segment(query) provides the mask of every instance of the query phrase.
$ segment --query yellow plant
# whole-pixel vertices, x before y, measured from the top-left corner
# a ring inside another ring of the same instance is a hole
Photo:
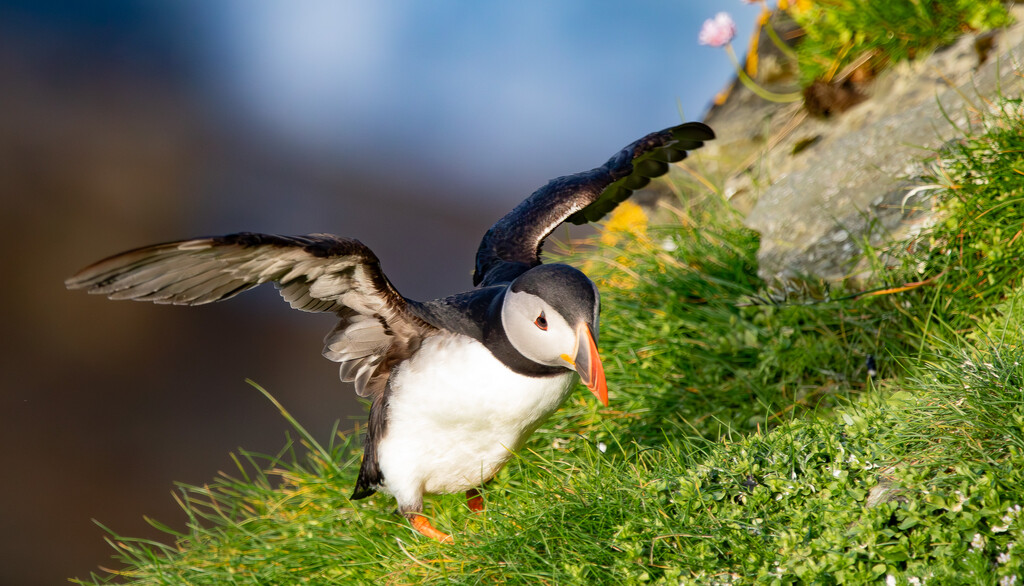
[[[609,246],[614,246],[620,242],[624,236],[631,235],[638,239],[646,239],[646,232],[648,221],[647,215],[638,204],[628,200],[622,202],[612,213],[603,227],[600,238],[602,243]]]

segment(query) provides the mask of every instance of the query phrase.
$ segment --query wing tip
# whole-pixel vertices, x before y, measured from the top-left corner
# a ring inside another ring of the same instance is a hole
[[[667,130],[676,138],[681,139],[698,140],[702,141],[713,140],[716,136],[712,128],[703,122],[691,121],[673,127]]]

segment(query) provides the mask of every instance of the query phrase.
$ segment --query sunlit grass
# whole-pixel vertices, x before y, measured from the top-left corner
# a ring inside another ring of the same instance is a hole
[[[818,0],[811,2],[795,2],[788,11],[805,32],[796,46],[801,79],[805,86],[816,80],[830,81],[849,64],[866,55],[872,55],[873,67],[878,68],[921,56],[951,42],[964,33],[982,31],[1005,26],[1010,20],[1004,3],[997,0],[887,0],[882,2],[869,0]]]

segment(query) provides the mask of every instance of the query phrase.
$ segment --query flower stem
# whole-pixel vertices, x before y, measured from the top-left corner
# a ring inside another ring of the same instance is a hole
[[[771,11],[765,6],[766,13],[764,13],[762,26],[766,31],[773,44],[784,54],[788,57],[794,60],[798,60],[798,56],[796,52],[780,38],[771,23]]]
[[[740,65],[735,53],[730,42],[724,47],[737,72],[738,77],[741,83],[761,98],[771,101],[781,103],[795,102],[801,100],[803,96],[801,92],[785,93],[786,94],[772,92],[761,87],[754,80],[749,77]]]

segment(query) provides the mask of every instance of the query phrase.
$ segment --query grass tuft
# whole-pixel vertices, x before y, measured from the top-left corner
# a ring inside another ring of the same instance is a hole
[[[902,61],[915,59],[950,43],[967,31],[985,31],[1010,24],[1010,17],[1003,2],[996,0],[889,0],[882,2],[867,0],[826,0],[813,2],[795,1],[788,11],[805,33],[796,47],[802,85],[806,87],[815,80],[832,81],[836,74],[864,55],[874,55],[873,62],[876,69]]]

